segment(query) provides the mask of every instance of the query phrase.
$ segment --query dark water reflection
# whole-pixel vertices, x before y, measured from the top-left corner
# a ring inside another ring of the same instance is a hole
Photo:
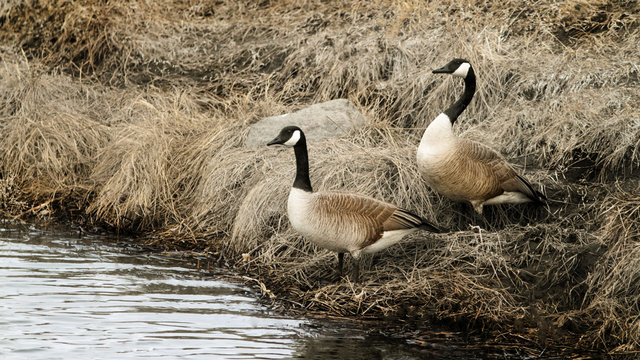
[[[259,303],[255,294],[245,287],[197,273],[186,262],[161,256],[151,256],[127,250],[106,236],[82,235],[77,231],[36,227],[32,225],[0,224],[0,359],[109,359],[145,358],[232,359],[410,359],[433,358],[485,358],[487,354],[458,349],[439,352],[370,333],[365,326],[350,322],[333,322],[283,316],[273,312]]]

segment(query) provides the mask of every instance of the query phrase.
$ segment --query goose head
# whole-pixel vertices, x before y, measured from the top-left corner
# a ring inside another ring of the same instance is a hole
[[[273,145],[282,145],[290,147],[294,146],[300,142],[300,140],[304,138],[304,134],[300,128],[296,126],[287,126],[282,129],[276,138],[267,143],[268,146]]]
[[[444,66],[438,69],[433,70],[432,73],[440,73],[451,74],[457,77],[466,78],[468,74],[471,67],[470,63],[464,59],[456,58],[451,61]]]

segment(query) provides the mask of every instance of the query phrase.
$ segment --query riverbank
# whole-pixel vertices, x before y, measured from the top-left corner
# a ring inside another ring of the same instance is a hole
[[[223,1],[210,5],[194,1],[133,2],[127,1],[11,1],[0,6],[0,132],[0,197],[6,217],[68,218],[79,223],[144,235],[148,244],[168,250],[202,250],[263,282],[265,293],[294,302],[307,309],[345,315],[423,318],[521,336],[540,346],[580,338],[579,346],[621,353],[637,350],[640,344],[638,302],[640,211],[638,164],[640,160],[639,11],[637,3],[526,1],[372,3],[355,1],[290,3],[283,1],[244,5]],[[369,117],[371,123],[345,137],[310,143],[311,179],[318,189],[355,191],[399,204],[452,231],[443,235],[419,234],[365,262],[361,285],[338,280],[334,273],[335,255],[311,246],[289,228],[284,205],[293,176],[293,154],[272,149],[244,147],[249,126],[264,117],[282,114],[335,98],[347,98]],[[459,134],[489,144],[514,163],[551,199],[549,207],[488,207],[484,217],[475,216],[470,207],[448,201],[433,193],[420,178],[413,157],[424,128],[460,91],[460,83],[430,73],[456,56],[470,59],[478,76],[477,96],[455,126]]]

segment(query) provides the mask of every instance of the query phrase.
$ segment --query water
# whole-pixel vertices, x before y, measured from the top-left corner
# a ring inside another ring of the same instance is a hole
[[[40,228],[33,225],[15,225],[0,222],[0,359],[157,359],[182,357],[192,359],[287,359],[292,358],[315,359],[418,359],[426,357],[486,358],[487,353],[458,348],[441,351],[411,345],[405,341],[372,334],[367,325],[352,321],[325,321],[287,316],[271,311],[259,302],[257,295],[246,287],[199,273],[186,261],[128,250],[107,236],[81,235],[78,231]]]

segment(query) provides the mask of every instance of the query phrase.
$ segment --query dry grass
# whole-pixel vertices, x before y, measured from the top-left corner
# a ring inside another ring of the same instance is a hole
[[[0,4],[0,121],[0,197],[4,211],[19,215],[45,207],[72,218],[122,230],[156,234],[148,240],[165,248],[202,249],[222,255],[231,265],[260,279],[271,292],[309,308],[345,315],[361,314],[423,317],[516,333],[542,345],[580,335],[583,346],[628,351],[640,347],[638,298],[639,227],[638,168],[640,161],[639,73],[640,13],[638,2],[586,1],[443,1],[363,2],[275,1],[262,3],[181,1],[11,1]],[[440,235],[421,233],[365,261],[362,285],[338,280],[334,272],[335,256],[308,243],[289,228],[284,205],[295,167],[291,150],[243,147],[249,125],[263,117],[290,112],[312,103],[342,97],[352,100],[372,121],[344,138],[310,142],[311,180],[316,189],[360,192],[407,207],[451,231]],[[455,56],[470,59],[478,75],[478,92],[455,128],[462,135],[490,144],[515,162],[551,199],[548,207],[488,207],[484,217],[475,216],[468,205],[455,204],[434,194],[421,180],[413,159],[424,127],[462,91],[460,81],[430,73]]]
[[[58,74],[40,74],[29,66],[24,60],[14,58],[9,62],[5,61],[0,69],[3,92],[2,121],[0,128],[2,135],[0,150],[2,158],[2,173],[14,178],[15,185],[24,195],[35,201],[46,201],[61,195],[65,197],[85,194],[93,189],[87,177],[94,165],[97,150],[107,143],[105,124],[96,119],[109,107],[103,100],[103,90],[99,87],[91,87],[80,85],[76,81]]]
[[[588,288],[584,301],[585,312],[590,315],[588,319],[598,325],[591,329],[587,340],[603,344],[609,343],[611,337],[615,338],[615,342],[620,344],[617,350],[626,351],[637,349],[639,343],[634,333],[628,329],[637,329],[640,324],[639,302],[640,294],[640,262],[640,196],[638,196],[638,187],[640,183],[630,184],[630,190],[619,189],[606,200],[602,205],[601,211],[606,217],[602,240],[606,249],[594,270],[589,276],[586,283]]]
[[[174,222],[180,219],[179,203],[184,191],[193,187],[186,165],[191,162],[192,154],[185,149],[208,128],[216,128],[217,122],[210,119],[203,113],[193,97],[176,89],[173,93],[151,91],[127,101],[118,111],[114,112],[109,120],[114,124],[109,131],[112,140],[102,148],[90,178],[99,190],[95,200],[88,209],[97,218],[110,224],[125,228],[148,229]]]

